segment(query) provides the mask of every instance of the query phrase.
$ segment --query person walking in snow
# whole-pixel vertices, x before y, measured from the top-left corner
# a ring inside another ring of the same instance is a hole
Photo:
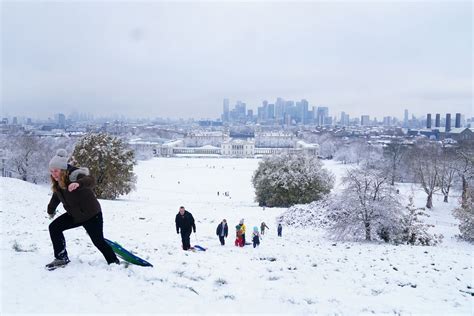
[[[176,216],[175,221],[177,234],[181,233],[182,245],[182,250],[189,250],[191,247],[190,243],[190,239],[191,231],[196,232],[195,220],[190,212],[186,211],[184,206],[180,206],[178,214]]]
[[[219,238],[220,242],[222,246],[225,245],[225,239],[223,238],[227,238],[228,234],[228,226],[225,218],[223,221],[218,225],[216,230],[216,234]]]
[[[265,228],[269,229],[267,225],[266,226],[265,222],[262,222],[260,226],[261,234],[262,235],[264,235],[265,229]]]
[[[246,225],[244,223],[244,219],[241,219],[239,223],[239,224],[241,227],[242,235],[243,245],[247,244],[246,243],[246,234],[245,236],[246,230]]]
[[[282,227],[281,223],[279,223],[277,228],[277,232],[279,237],[282,237]]]
[[[56,213],[57,206],[62,203],[66,212],[55,219],[49,226],[49,232],[53,246],[55,259],[50,263],[45,266],[49,269],[53,269],[59,266],[63,266],[70,262],[66,248],[66,243],[63,232],[66,230],[82,226],[87,232],[93,243],[104,256],[108,264],[119,262],[114,252],[104,239],[103,232],[103,220],[101,207],[92,189],[95,184],[95,179],[89,175],[89,170],[86,168],[78,168],[68,164],[67,152],[63,149],[59,149],[56,154],[49,163],[49,168],[53,194],[47,208],[47,212],[52,220]]]
[[[253,248],[256,248],[260,243],[260,234],[257,226],[254,226],[252,236]]]
[[[244,242],[243,242],[241,226],[239,223],[235,228],[236,228],[236,235],[235,246],[243,247],[244,246]]]

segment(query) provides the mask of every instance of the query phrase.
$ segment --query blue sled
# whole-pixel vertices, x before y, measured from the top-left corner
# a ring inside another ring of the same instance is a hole
[[[141,266],[146,266],[153,267],[153,265],[145,260],[135,255],[121,246],[121,245],[117,243],[104,238],[106,242],[110,245],[115,253],[121,258],[129,263]]]
[[[194,248],[201,251],[206,251],[207,249],[198,245],[194,245]]]

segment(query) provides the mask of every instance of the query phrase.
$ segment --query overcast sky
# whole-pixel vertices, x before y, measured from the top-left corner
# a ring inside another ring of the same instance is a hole
[[[345,111],[353,115],[367,114],[380,118],[386,114],[402,118],[405,107],[413,114],[459,112],[474,117],[472,98],[472,50],[473,7],[471,1],[377,2],[304,2],[299,3],[239,2],[120,2],[116,1],[48,2],[2,2],[1,14],[2,64],[2,114],[35,117],[53,117],[54,113],[89,112],[96,116],[116,114],[134,117],[171,117],[218,118],[222,111],[222,99],[229,98],[232,107],[238,99],[246,102],[248,107],[255,109],[266,99],[272,103],[279,97],[289,100],[308,99],[310,106],[329,106],[331,116]]]

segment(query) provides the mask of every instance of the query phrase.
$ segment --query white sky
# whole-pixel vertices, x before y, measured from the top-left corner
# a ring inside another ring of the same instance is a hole
[[[3,1],[1,21],[2,57],[2,114],[38,117],[51,117],[58,112],[69,113],[74,110],[99,115],[116,114],[134,117],[175,117],[216,118],[222,113],[222,98],[229,98],[232,106],[239,99],[255,110],[265,99],[273,103],[279,97],[295,101],[306,98],[311,106],[328,105],[331,116],[343,111],[355,116],[366,114],[380,118],[386,114],[402,118],[405,107],[413,114],[458,112],[474,117],[472,98],[472,3],[451,1],[441,2],[315,2],[286,3],[254,2],[120,2],[116,1],[48,2]]]

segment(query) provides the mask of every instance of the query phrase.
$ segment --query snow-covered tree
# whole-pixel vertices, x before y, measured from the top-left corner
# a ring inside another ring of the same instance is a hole
[[[319,150],[319,154],[320,156],[325,158],[332,159],[334,155],[337,150],[338,146],[337,147],[337,142],[333,136],[330,135],[332,134],[327,133],[319,137],[317,142],[320,146]]]
[[[406,244],[415,245],[432,246],[441,242],[443,238],[443,235],[431,234],[427,230],[434,225],[427,224],[422,221],[422,217],[430,217],[425,211],[425,208],[419,208],[414,205],[413,197],[409,196],[409,204],[405,207],[405,211],[401,221],[401,231],[397,234],[391,235],[391,241],[397,244]]]
[[[340,239],[352,238],[370,240],[377,237],[381,231],[385,234],[390,235],[400,230],[400,224],[403,213],[399,198],[394,189],[390,184],[390,179],[391,175],[382,170],[364,167],[347,170],[343,183],[344,187],[342,191],[333,198],[328,208],[328,217],[332,222],[330,230],[334,237]]]
[[[55,138],[51,137],[41,138],[33,134],[21,133],[16,135],[9,135],[0,138],[0,148],[3,153],[3,158],[5,158],[5,163],[2,167],[13,176],[29,182],[38,183],[44,183],[49,181],[48,161],[52,158],[52,153],[55,153],[58,148],[70,148],[69,144],[73,141],[68,138]]]
[[[89,134],[84,137],[77,143],[72,156],[73,163],[78,166],[88,167],[91,174],[95,177],[97,182],[94,191],[99,198],[108,199],[114,199],[124,194],[128,194],[135,187],[136,177],[133,172],[133,167],[135,163],[133,151],[126,146],[121,140],[103,133],[97,134]]]
[[[36,183],[47,182],[49,178],[48,166],[49,156],[51,152],[48,147],[47,139],[42,139],[35,135],[31,134],[20,134],[16,135],[8,135],[8,137],[2,141],[2,147],[6,160],[6,164],[2,167],[13,174],[12,175],[26,181]]]
[[[252,182],[256,191],[256,201],[261,205],[265,205],[271,207],[287,207],[292,205],[312,202],[320,199],[330,192],[334,183],[334,177],[330,172],[323,168],[321,163],[316,157],[303,155],[284,154],[264,158],[260,163],[252,178]]]
[[[433,206],[433,194],[441,189],[439,186],[441,174],[441,164],[440,162],[441,150],[438,145],[429,143],[431,144],[425,144],[416,149],[417,155],[414,162],[414,170],[417,180],[421,185],[422,188],[427,195],[426,208],[431,209]]]
[[[454,186],[456,178],[457,173],[455,153],[451,149],[447,148],[443,148],[440,158],[440,169],[439,186],[444,198],[443,202],[444,200],[447,204],[451,188]]]
[[[39,151],[41,147],[39,138],[34,135],[19,134],[21,135],[10,136],[9,141],[6,145],[7,158],[7,167],[15,173],[18,177],[24,181],[29,181],[34,182],[33,175],[37,171],[35,162],[37,161]],[[47,167],[45,169],[47,173]]]
[[[391,185],[395,185],[395,181],[398,177],[399,170],[399,166],[406,151],[406,148],[402,141],[398,140],[394,140],[385,146],[384,149],[385,158],[387,159],[388,170],[390,170],[391,178]]]
[[[355,139],[349,143],[339,146],[338,150],[334,154],[334,160],[340,161],[344,164],[351,163],[359,165],[372,161],[379,161],[382,157],[382,151],[379,147],[368,144],[365,139]]]
[[[470,187],[466,193],[466,201],[458,208],[453,211],[454,216],[458,219],[460,223],[459,222],[460,237],[465,240],[472,242],[474,242],[474,188]]]
[[[468,204],[468,198],[469,196],[468,191],[470,187],[469,183],[474,180],[474,149],[472,145],[463,145],[458,148],[456,152],[457,156],[456,165],[456,169],[461,179],[462,190],[461,201],[462,207],[466,207]]]

